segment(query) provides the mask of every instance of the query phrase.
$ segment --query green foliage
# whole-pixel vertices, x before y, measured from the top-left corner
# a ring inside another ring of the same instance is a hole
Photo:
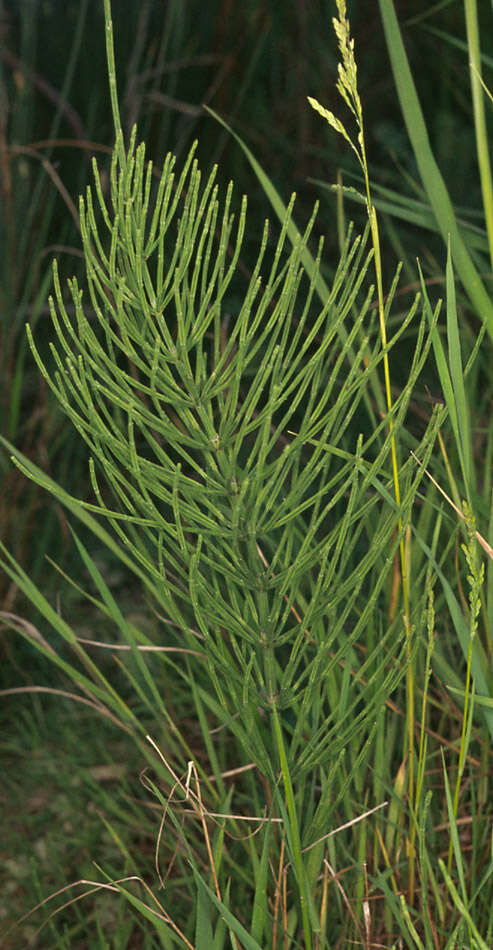
[[[216,692],[228,716],[243,712],[234,728],[249,754],[273,781],[272,750],[264,743],[258,720],[261,710],[294,708],[298,724],[290,748],[290,766],[303,772],[322,760],[329,748],[335,756],[358,728],[354,711],[361,702],[365,721],[403,672],[402,662],[394,663],[391,680],[355,693],[342,721],[328,705],[308,751],[300,747],[304,718],[315,703],[324,708],[323,683],[340,660],[350,656],[352,645],[373,619],[392,562],[381,553],[392,548],[400,512],[383,502],[390,449],[383,422],[366,440],[361,437],[351,453],[347,432],[362,400],[365,384],[384,358],[377,340],[362,374],[362,353],[371,334],[368,294],[356,304],[367,266],[359,239],[349,243],[324,306],[313,304],[315,274],[308,279],[301,262],[313,221],[296,247],[283,256],[291,208],[267,265],[267,226],[256,264],[224,344],[224,300],[235,275],[245,223],[244,203],[235,229],[229,190],[221,213],[213,172],[202,189],[192,150],[176,182],[173,157],[168,155],[149,214],[153,167],[145,167],[143,146],[135,149],[135,134],[126,153],[118,138],[112,165],[110,210],[105,203],[95,167],[97,212],[90,189],[80,207],[89,299],[99,326],[94,328],[84,313],[78,281],[69,282],[77,325],[71,324],[55,267],[55,302],[49,304],[59,344],[51,349],[58,371],[49,372],[30,338],[39,367],[90,450],[91,479],[99,504],[84,507],[107,517],[131,557],[152,579],[160,606],[181,629],[189,647],[197,643],[188,628],[198,625]],[[428,352],[423,323],[409,382],[393,409],[396,427],[402,425],[411,391]],[[422,475],[409,460],[402,469],[407,488],[401,511],[409,512]],[[369,520],[378,525],[371,550],[355,557],[358,541],[368,535]],[[338,329],[350,312],[353,321],[345,344],[333,351]],[[399,636],[389,627],[386,664],[400,648]],[[417,451],[431,452],[434,420]],[[359,360],[347,365],[347,347],[359,342]],[[415,314],[415,306],[388,346],[392,347]],[[375,658],[370,654],[361,672],[374,668]],[[98,211],[103,223],[100,235],[96,221]]]
[[[127,141],[119,115],[109,1],[105,0],[107,51],[115,138],[109,177],[93,162],[94,183],[80,199],[79,212],[85,274],[64,285],[55,262],[50,310],[54,337],[47,350],[36,326],[28,325],[28,338],[38,369],[86,448],[91,499],[75,497],[2,437],[19,471],[46,490],[81,524],[72,537],[81,567],[77,581],[58,573],[103,629],[102,641],[49,599],[1,543],[2,569],[36,611],[36,624],[4,610],[0,622],[32,644],[71,688],[40,687],[85,709],[118,736],[136,770],[147,762],[139,798],[131,781],[107,793],[93,782],[90,792],[113,850],[103,869],[83,867],[78,884],[86,888],[48,921],[54,946],[68,946],[80,937],[100,946],[207,947],[327,947],[343,943],[418,946],[489,945],[492,865],[487,815],[488,745],[492,729],[491,666],[481,639],[492,612],[492,579],[478,562],[477,543],[492,551],[475,526],[478,486],[470,387],[491,309],[433,157],[391,2],[380,3],[407,122],[418,123],[413,145],[438,229],[448,241],[446,338],[421,273],[421,294],[396,316],[397,271],[386,297],[376,202],[371,195],[354,49],[343,0],[334,23],[341,58],[338,89],[357,124],[355,140],[331,111],[310,100],[356,154],[365,180],[368,227],[361,238],[348,228],[335,268],[317,231],[316,208],[302,231],[294,221],[294,195],[287,207],[250,150],[237,137],[280,222],[277,232],[266,222],[245,267],[245,236],[251,235],[246,198],[238,202],[232,185],[221,187],[217,168],[202,175],[194,146],[179,160],[170,152],[157,172],[134,128]],[[456,579],[451,571],[456,531],[438,508],[437,482],[426,479],[437,437],[455,501],[467,540]],[[434,355],[445,401],[416,425],[412,406],[420,377]],[[469,355],[461,337],[454,267],[468,295],[485,323]],[[96,549],[125,571],[127,590],[114,591]],[[406,344],[406,379],[399,389],[391,386],[391,362]],[[471,859],[459,832],[459,809],[471,815]],[[432,766],[440,751],[443,808],[432,793]],[[443,442],[446,433],[456,454],[460,492]],[[118,920],[106,923],[98,902],[105,894]],[[458,761],[453,795],[444,746]],[[462,592],[462,573],[468,569],[469,603]],[[474,40],[474,4],[468,3],[469,29]],[[106,648],[113,659],[95,661],[94,652]],[[422,212],[402,201],[403,216]],[[41,886],[39,911],[49,901]]]
[[[284,775],[298,885],[306,891],[292,781],[334,761],[347,745],[366,736],[373,717],[406,670],[406,657],[397,619],[360,666],[358,678],[342,706],[335,690],[340,662],[352,665],[354,645],[368,627],[378,625],[381,593],[388,580],[403,515],[407,519],[424,471],[408,459],[400,472],[405,489],[401,509],[386,500],[390,450],[386,418],[366,440],[360,434],[351,452],[351,426],[369,380],[416,314],[416,304],[384,351],[377,336],[363,365],[372,334],[369,292],[359,301],[368,263],[359,239],[349,240],[325,304],[316,306],[313,293],[324,243],[320,241],[313,274],[308,277],[301,262],[313,226],[313,218],[298,243],[284,254],[292,204],[267,261],[269,231],[266,225],[255,268],[225,342],[224,308],[240,254],[245,222],[245,201],[235,227],[230,188],[221,211],[213,172],[203,186],[192,149],[176,181],[173,156],[168,155],[151,205],[152,169],[134,135],[126,152],[119,134],[112,161],[110,202],[105,202],[96,165],[94,193],[88,189],[80,210],[89,299],[97,326],[85,316],[77,280],[69,283],[76,324],[71,323],[55,266],[55,300],[49,304],[59,346],[52,346],[55,374],[46,368],[29,331],[30,344],[41,371],[90,450],[90,476],[98,503],[83,507],[106,517],[131,558],[147,574],[161,610],[179,628],[189,649],[196,647],[196,625],[223,715],[246,754],[276,788],[279,764]],[[429,349],[423,318],[408,385],[391,410],[395,431],[403,425],[409,398]],[[144,692],[160,706],[152,676],[134,645],[135,660]],[[79,542],[83,558],[115,619],[118,611]],[[437,422],[436,414],[417,449],[426,459],[431,452]],[[322,827],[330,812],[325,801],[312,818],[312,827]],[[339,327],[352,314],[345,343],[335,348]],[[296,724],[284,736],[278,714]],[[348,361],[349,346],[358,346],[358,359]]]

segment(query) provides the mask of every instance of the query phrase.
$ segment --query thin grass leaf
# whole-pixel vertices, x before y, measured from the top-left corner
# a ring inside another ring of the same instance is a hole
[[[463,615],[452,588],[425,541],[412,529],[418,543],[428,558],[442,585],[447,605],[466,664],[468,659],[470,638],[468,625]],[[488,700],[490,696],[490,691],[488,687],[488,663],[478,638],[475,637],[471,645],[471,674],[475,681],[475,703],[482,708],[484,717],[489,733],[493,738],[493,711],[491,714],[488,708],[481,703],[481,698]],[[432,665],[437,665],[438,670],[445,670],[445,680],[449,682],[456,682],[458,690],[461,685],[456,672],[444,662],[438,643],[433,654]]]
[[[217,909],[230,930],[237,936],[245,950],[262,950],[260,944],[254,939],[250,935],[240,922],[223,902],[219,900],[211,889],[207,885],[198,873],[194,867],[192,867],[193,874],[197,887],[201,886],[210,901]]]
[[[456,304],[455,287],[449,240],[447,252],[446,279],[447,297],[447,330],[450,372],[454,398],[455,414],[457,421],[459,440],[458,447],[464,481],[468,494],[474,490],[474,485],[471,480],[473,475],[472,452],[470,433],[469,414],[465,390]]]
[[[490,266],[493,266],[493,184],[489,151],[489,145],[484,103],[481,73],[481,58],[478,14],[476,0],[465,0],[464,4],[468,47],[476,143],[484,212],[489,245]]]
[[[470,914],[467,903],[462,900],[450,876],[447,871],[445,864],[441,858],[439,858],[439,866],[445,881],[447,888],[462,919],[466,921],[471,935],[474,939],[474,945],[480,950],[489,950],[489,947],[481,936]]]
[[[200,877],[196,877],[197,894],[196,913],[195,940],[195,944],[196,950],[209,950],[214,945],[213,940],[213,934],[211,916],[211,902]]]
[[[264,941],[264,934],[267,930],[269,919],[268,896],[269,863],[271,839],[271,826],[269,822],[264,829],[264,838],[260,862],[257,870],[255,874],[255,892],[250,929],[250,933],[253,939],[257,941],[261,946]]]
[[[476,313],[480,314],[489,335],[493,341],[493,304],[470,257],[458,227],[452,203],[442,176],[432,152],[424,119],[407,58],[392,0],[378,0],[396,87],[404,118],[423,183],[445,244],[450,240],[452,259],[459,277]]]
[[[452,798],[444,757],[442,750],[442,767],[443,771],[446,796],[447,811],[449,823],[450,835],[452,841],[453,849],[463,900],[467,903],[467,895],[463,862],[457,826],[457,821],[455,816]]]

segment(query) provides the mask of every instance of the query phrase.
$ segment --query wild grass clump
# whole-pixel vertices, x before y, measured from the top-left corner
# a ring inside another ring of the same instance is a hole
[[[54,947],[71,945],[219,948],[427,947],[491,946],[491,845],[488,827],[489,751],[493,722],[489,658],[493,574],[482,563],[493,551],[476,524],[480,504],[468,387],[491,316],[483,310],[483,329],[466,358],[459,333],[454,267],[474,306],[487,297],[446,200],[435,193],[437,223],[446,229],[446,339],[425,281],[407,311],[392,319],[400,272],[385,290],[378,210],[372,194],[354,48],[344,1],[338,0],[334,25],[341,59],[337,87],[355,123],[355,133],[312,97],[309,102],[348,143],[360,164],[368,225],[360,237],[348,228],[331,281],[324,276],[324,239],[312,239],[317,208],[302,231],[294,224],[294,197],[285,208],[250,152],[249,157],[281,222],[276,232],[266,221],[251,273],[241,268],[243,240],[248,230],[247,201],[216,184],[216,170],[203,177],[193,147],[180,165],[171,152],[157,172],[134,131],[126,141],[120,120],[109,0],[105,0],[106,42],[115,139],[108,180],[93,161],[93,184],[79,200],[85,275],[64,287],[55,261],[50,309],[53,331],[48,355],[28,324],[27,336],[40,373],[87,448],[92,501],[76,498],[5,440],[17,469],[51,494],[71,515],[71,534],[82,568],[76,581],[58,569],[75,600],[91,608],[85,626],[50,601],[2,544],[2,568],[37,611],[37,625],[5,610],[0,617],[61,671],[66,685],[59,697],[83,705],[135,769],[134,781],[109,758],[111,793],[92,783],[90,804],[114,849],[107,862],[92,854],[95,865],[41,898],[33,913],[46,913]],[[413,403],[419,379],[433,357],[444,398],[417,423]],[[404,55],[391,1],[381,0],[382,17],[396,57]],[[392,382],[393,354],[411,337],[406,380],[398,390]],[[121,569],[125,582],[116,594],[90,541]],[[440,451],[447,478],[449,494],[429,470]],[[427,143],[419,142],[425,167],[433,169]],[[406,73],[407,93],[417,117],[411,75]]]

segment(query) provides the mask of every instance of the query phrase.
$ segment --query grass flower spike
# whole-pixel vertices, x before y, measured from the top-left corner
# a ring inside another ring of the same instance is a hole
[[[337,89],[355,119],[357,128],[357,138],[355,143],[340,120],[311,97],[307,98],[311,106],[327,120],[333,129],[343,136],[356,155],[364,175],[367,209],[372,239],[377,290],[380,333],[384,352],[383,365],[387,408],[389,416],[395,502],[400,509],[401,495],[396,441],[392,413],[392,401],[385,315],[379,230],[376,210],[372,201],[368,166],[365,145],[362,108],[357,86],[357,69],[354,52],[354,41],[350,35],[350,25],[347,18],[345,0],[337,0],[338,18],[332,18],[342,60],[338,65]],[[408,647],[407,690],[408,791],[409,803],[414,802],[414,678],[411,657],[410,609],[407,570],[408,557],[404,545],[404,522],[399,519],[401,580],[403,607],[403,619]],[[409,893],[412,904],[414,888],[414,823],[411,823],[409,861]]]

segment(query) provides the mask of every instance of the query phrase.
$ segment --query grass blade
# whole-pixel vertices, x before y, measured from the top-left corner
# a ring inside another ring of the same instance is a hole
[[[432,151],[422,111],[408,61],[394,7],[393,0],[378,0],[397,92],[408,132],[425,189],[445,243],[450,239],[452,256],[456,270],[476,313],[481,314],[490,337],[493,341],[493,304],[473,263],[458,227],[452,203],[443,178]]]

